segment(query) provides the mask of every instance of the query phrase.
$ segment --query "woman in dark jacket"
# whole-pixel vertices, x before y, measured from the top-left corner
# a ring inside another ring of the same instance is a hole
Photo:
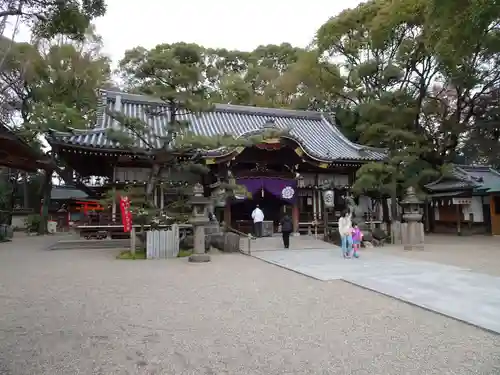
[[[285,248],[289,248],[290,239],[290,235],[293,230],[293,223],[291,217],[287,214],[285,214],[281,220],[280,222],[281,226],[281,230],[282,234],[283,242]]]

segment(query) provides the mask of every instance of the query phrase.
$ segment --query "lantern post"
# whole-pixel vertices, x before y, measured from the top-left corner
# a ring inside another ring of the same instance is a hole
[[[417,196],[413,187],[409,187],[406,192],[406,196],[400,203],[403,209],[403,213],[402,217],[404,221],[401,226],[401,236],[404,250],[424,250],[424,231],[423,224],[421,221],[423,216],[421,206],[423,202]]]
[[[208,209],[211,199],[204,196],[203,192],[204,192],[203,186],[198,182],[193,188],[193,196],[190,201],[193,210],[192,212],[192,216],[189,220],[193,227],[194,245],[193,254],[189,257],[189,261],[199,263],[210,261],[210,255],[206,253],[205,246],[205,227],[209,222],[208,213]]]

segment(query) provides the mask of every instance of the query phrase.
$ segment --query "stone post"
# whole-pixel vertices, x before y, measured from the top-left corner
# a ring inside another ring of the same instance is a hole
[[[197,182],[193,189],[193,196],[190,201],[193,208],[192,216],[189,222],[193,225],[194,245],[193,253],[189,258],[189,262],[210,262],[210,255],[205,253],[205,227],[209,222],[208,213],[208,209],[211,199],[203,196],[203,186]]]
[[[404,249],[408,251],[413,250],[424,250],[424,225],[421,221],[423,216],[420,209],[420,206],[423,202],[419,200],[413,187],[408,187],[405,198],[400,203],[404,211],[402,217],[405,222],[401,226],[401,236]]]
[[[292,211],[293,231],[293,236],[298,236],[300,235],[299,230],[299,218],[300,214],[299,212],[298,201],[295,201],[292,206]]]

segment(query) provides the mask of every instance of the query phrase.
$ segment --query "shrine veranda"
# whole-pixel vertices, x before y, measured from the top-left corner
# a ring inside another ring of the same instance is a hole
[[[251,230],[251,213],[257,204],[263,209],[268,230],[275,233],[280,218],[285,211],[292,215],[295,232],[310,231],[314,223],[325,225],[325,221],[336,221],[345,205],[345,197],[354,180],[356,172],[363,163],[383,160],[385,156],[384,150],[364,146],[350,142],[335,126],[334,119],[318,112],[301,111],[228,105],[216,105],[212,111],[187,115],[191,130],[197,134],[207,136],[228,133],[237,138],[260,134],[269,129],[280,131],[284,135],[264,141],[254,146],[208,151],[203,156],[204,162],[209,168],[210,172],[202,177],[202,183],[215,189],[220,176],[230,175],[239,184],[244,186],[249,194],[216,202],[213,209],[218,219],[243,232]],[[110,116],[108,110],[139,118],[148,124],[151,135],[147,142],[161,148],[159,137],[164,137],[168,115],[150,115],[152,108],[164,107],[164,103],[154,98],[120,92],[101,90],[101,104],[97,122],[92,129],[67,132],[52,132],[49,141],[54,151],[82,182],[92,186],[96,200],[106,189],[118,189],[128,184],[146,185],[153,163],[154,153],[139,151],[148,148],[143,139],[136,138],[135,151],[121,146],[108,137],[109,129],[120,129],[120,124]],[[157,206],[161,208],[174,199],[178,199],[179,185],[194,182],[201,177],[190,174],[167,173],[169,165],[165,165],[154,190],[154,199]],[[381,218],[382,208],[367,197],[360,197],[360,206],[366,216]],[[333,194],[333,208],[325,207],[323,196],[326,185]],[[119,210],[115,204],[111,207],[110,220],[118,222]]]

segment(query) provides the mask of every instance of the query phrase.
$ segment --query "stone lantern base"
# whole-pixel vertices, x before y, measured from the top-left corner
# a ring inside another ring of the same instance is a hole
[[[196,253],[189,256],[189,262],[197,263],[201,263],[210,262],[211,259],[209,254],[204,253],[202,254],[201,254]]]
[[[194,195],[190,201],[190,203],[193,207],[193,213],[190,222],[193,227],[194,244],[193,253],[189,258],[189,262],[205,263],[210,261],[210,255],[205,253],[205,227],[210,221],[208,218],[208,212],[207,210],[211,200],[203,196],[203,186],[198,183],[193,188]]]
[[[401,234],[403,246],[405,251],[420,250],[424,250],[424,224],[414,219],[421,219],[422,215],[415,215],[407,214],[402,217],[408,221],[401,224]]]
[[[422,222],[422,214],[419,207],[422,202],[417,198],[414,187],[409,187],[407,190],[405,199],[399,203],[403,206],[404,210],[403,218],[406,222],[401,224],[401,236],[404,249],[408,251],[415,250],[424,250],[424,226]]]

